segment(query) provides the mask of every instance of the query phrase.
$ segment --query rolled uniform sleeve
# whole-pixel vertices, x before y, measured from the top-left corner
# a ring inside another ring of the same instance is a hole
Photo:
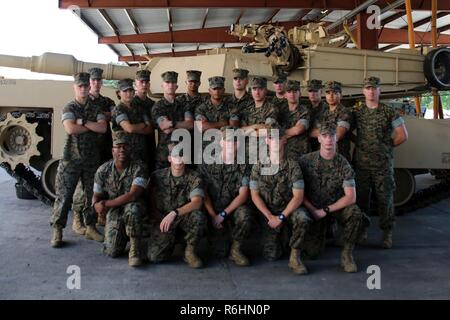
[[[343,160],[341,164],[342,166],[343,178],[343,182],[342,186],[343,188],[350,187],[356,187],[355,176],[354,170],[352,168],[348,162],[344,159],[341,160]]]
[[[292,184],[292,189],[304,189],[305,185],[304,184],[304,180],[302,172],[300,166],[297,162],[293,161],[290,161],[289,166],[290,164],[290,180]]]
[[[97,171],[94,178],[94,182],[93,191],[94,193],[98,193],[100,194],[105,192],[106,191],[104,186],[105,184],[105,179],[104,172],[105,166],[101,166]]]
[[[352,121],[352,112],[348,108],[344,107],[342,111],[341,111],[337,120],[337,125],[338,127],[342,127],[348,130],[350,130]]]
[[[191,199],[196,196],[199,196],[203,198],[205,197],[204,191],[202,185],[202,180],[200,176],[201,175],[196,174],[196,175],[192,181],[190,190],[189,197]]]
[[[305,127],[305,130],[308,130],[309,128],[309,121],[306,119],[299,119],[297,123]]]
[[[96,118],[97,121],[106,121],[106,118],[104,114],[102,114],[104,113],[100,111],[97,115]]]
[[[120,122],[125,121],[129,121],[129,119],[128,115],[122,106],[120,104],[114,108],[112,113],[112,117],[117,125],[120,125]]]
[[[63,122],[66,120],[76,120],[76,118],[74,110],[73,110],[71,105],[67,105],[63,108],[61,120]]]
[[[392,128],[394,129],[404,124],[405,123],[403,118],[401,116],[397,116],[392,122]]]
[[[185,111],[184,116],[185,119],[193,119],[194,117],[193,118],[193,114],[190,110],[186,110],[188,111]]]
[[[138,186],[144,188],[146,188],[149,180],[147,170],[145,170],[144,165],[144,164],[140,162],[136,162],[135,166],[137,167],[135,168],[133,176],[132,185]]]
[[[169,119],[169,117],[167,113],[167,111],[165,111],[164,99],[162,99],[157,102],[156,102],[151,111],[151,117],[153,120],[157,122],[155,123],[159,128],[160,123],[165,119]]]

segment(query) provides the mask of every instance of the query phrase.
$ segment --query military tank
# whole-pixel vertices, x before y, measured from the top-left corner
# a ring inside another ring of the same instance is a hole
[[[342,47],[349,39],[330,36],[317,25],[299,27],[289,31],[269,25],[233,25],[229,32],[240,37],[247,37],[253,40],[241,49],[212,49],[201,55],[186,57],[159,57],[151,59],[140,68],[151,70],[151,91],[154,96],[162,95],[160,74],[168,70],[179,72],[179,83],[184,83],[187,68],[203,70],[202,79],[219,75],[232,79],[232,69],[236,67],[248,69],[251,76],[264,76],[271,80],[282,72],[292,79],[299,80],[304,88],[309,79],[336,80],[343,84],[344,99],[351,103],[362,98],[361,84],[364,78],[373,75],[382,78],[382,98],[392,98],[418,95],[430,91],[432,87],[442,90],[450,90],[450,48],[440,48],[432,50],[425,55],[416,50],[403,49],[388,53],[376,51],[352,49]],[[36,197],[47,203],[51,203],[54,197],[54,184],[58,160],[61,156],[65,135],[60,120],[62,107],[74,97],[69,81],[1,79],[0,87],[0,163],[5,170],[17,179],[19,184]],[[395,150],[396,183],[395,204],[401,206],[408,202],[415,193],[415,174],[432,170],[448,181],[450,166],[450,145],[442,141],[450,141],[450,120],[428,120],[411,117],[405,118],[409,133],[409,141]],[[30,58],[0,55],[0,66],[28,69],[35,72],[69,75],[96,67],[102,68],[106,79],[133,78],[137,69],[134,67],[88,63],[79,61],[72,56],[53,53],[46,53],[41,56],[34,56]],[[117,101],[114,89],[105,87],[101,93]],[[207,93],[207,81],[203,80],[200,88],[200,92]],[[232,81],[226,81],[226,92],[232,92]],[[178,93],[184,92],[184,86],[180,86]]]

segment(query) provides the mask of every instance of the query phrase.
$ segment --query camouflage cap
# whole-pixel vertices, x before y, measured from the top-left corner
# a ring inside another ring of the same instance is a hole
[[[89,85],[90,74],[85,72],[81,72],[74,75],[74,83],[78,85]]]
[[[200,81],[202,72],[197,70],[190,70],[186,71],[187,76],[187,80],[190,81]]]
[[[148,70],[138,70],[136,73],[136,80],[150,81],[150,76],[151,72]]]
[[[325,134],[336,134],[336,126],[334,123],[330,122],[326,122],[322,124],[321,123],[319,130],[320,134],[324,135]]]
[[[163,80],[165,82],[170,82],[177,83],[178,79],[178,73],[174,71],[168,71],[161,74],[162,81]]]
[[[129,144],[129,141],[127,136],[124,132],[120,131],[117,131],[113,138],[113,146],[119,145],[122,144]]]
[[[133,84],[133,80],[129,78],[125,78],[127,79],[123,79],[118,82],[118,89],[121,91],[125,91],[130,89],[134,90]]]
[[[90,68],[88,71],[90,75],[90,79],[103,79],[103,69],[94,67],[95,68]]]
[[[327,81],[325,84],[324,89],[325,87],[325,92],[331,91],[338,92],[342,92],[342,84],[340,82],[334,81]]]
[[[250,85],[251,88],[267,88],[267,79],[263,77],[255,77],[253,78],[252,79]]]
[[[212,88],[224,88],[224,86],[225,78],[220,76],[214,76],[216,77],[211,77],[208,79],[209,83],[209,87]]]
[[[283,83],[287,81],[287,79],[286,75],[282,74],[278,75],[273,81],[273,83]]]
[[[232,70],[233,74],[233,78],[239,78],[244,79],[248,78],[249,70],[246,69],[236,68]]]
[[[380,87],[380,78],[372,76],[364,79],[364,88],[373,87],[377,88]]]
[[[300,89],[300,82],[295,80],[288,80],[285,86],[285,90],[288,91],[299,91]]]
[[[314,79],[307,81],[307,90],[310,91],[318,91],[323,88],[322,81],[320,80]]]

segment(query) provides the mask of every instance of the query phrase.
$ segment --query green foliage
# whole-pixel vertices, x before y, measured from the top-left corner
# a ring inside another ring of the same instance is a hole
[[[448,91],[441,91],[440,93],[443,109],[448,110],[450,110],[450,92]],[[425,106],[432,109],[433,107],[433,97],[431,93],[427,94],[422,95],[421,100],[421,105]]]

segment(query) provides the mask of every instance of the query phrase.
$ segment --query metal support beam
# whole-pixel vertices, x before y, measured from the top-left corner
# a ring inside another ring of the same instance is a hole
[[[130,9],[125,9],[125,14],[126,12],[127,17],[132,25],[134,30],[136,34],[140,34],[141,32],[137,23]],[[143,44],[143,46],[147,54],[149,54],[149,50],[145,44]]]
[[[272,22],[272,20],[280,10],[281,9],[274,9],[271,13],[269,17],[266,19],[264,23],[267,23],[265,24]]]
[[[315,9],[346,10],[351,10],[367,1],[361,0],[328,0],[324,1],[310,0],[248,0],[244,1],[240,0],[215,1],[207,0],[108,0],[59,0],[59,8],[66,9],[72,6],[77,6],[80,8],[93,8],[97,9],[110,8],[205,8],[258,8]],[[431,11],[431,0],[412,0],[412,10],[422,10]],[[444,11],[450,11],[450,1],[441,0],[439,10]],[[393,0],[378,0],[377,4],[381,7],[389,5]]]
[[[99,12],[102,17],[108,25],[113,31],[116,36],[120,36],[119,33],[117,26],[115,24],[104,9],[98,9]],[[132,55],[134,55],[134,53],[132,49],[126,44],[124,44],[125,46],[131,54]]]
[[[375,29],[369,29],[367,26],[367,20],[370,15],[365,12],[360,12],[357,16],[357,32],[356,30],[357,38],[357,42],[359,46],[359,49],[378,50],[378,30],[374,28]]]

